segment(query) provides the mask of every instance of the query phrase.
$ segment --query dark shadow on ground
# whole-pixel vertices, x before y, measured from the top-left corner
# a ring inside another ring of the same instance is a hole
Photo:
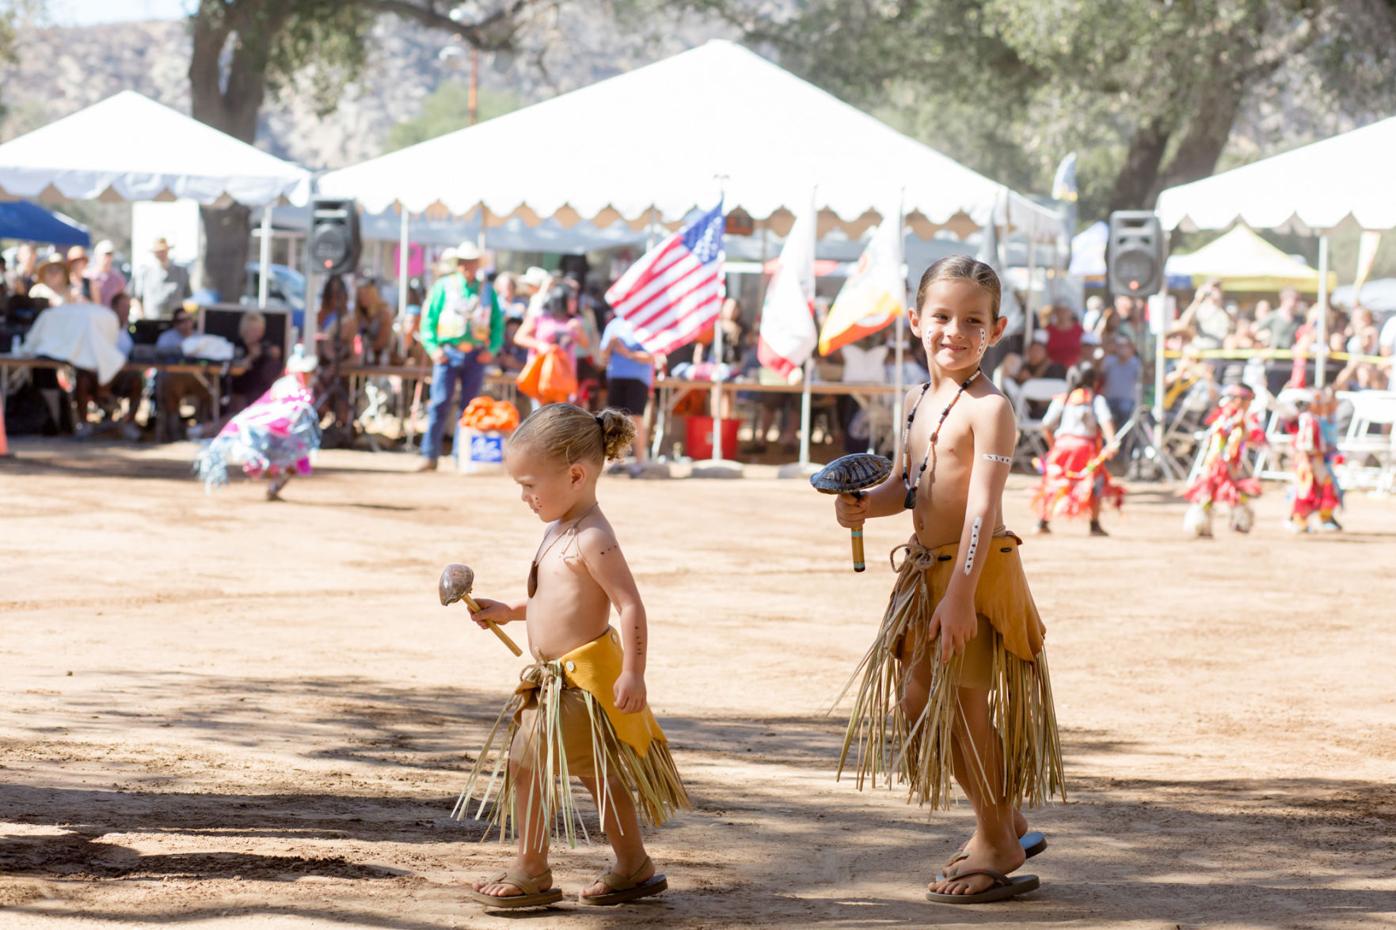
[[[1396,786],[1357,779],[1190,779],[1182,756],[1174,778],[1074,777],[1070,803],[1032,815],[1052,845],[1027,871],[1043,876],[1044,888],[1026,900],[987,910],[949,909],[922,901],[923,882],[971,828],[967,809],[936,815],[904,804],[900,790],[860,793],[831,779],[845,724],[837,715],[769,717],[664,717],[676,757],[697,805],[653,837],[676,889],[656,909],[626,911],[626,926],[736,926],[755,916],[764,922],[851,927],[942,923],[1098,926],[1136,922],[1295,927],[1358,926],[1396,912],[1396,894],[1374,886],[1390,879],[1392,827],[1396,827]],[[89,743],[141,720],[199,732],[221,749],[294,739],[306,760],[336,759],[402,778],[402,791],[333,791],[317,780],[307,791],[209,793],[136,787],[110,789],[0,784],[0,816],[12,823],[57,828],[62,834],[12,836],[0,842],[0,872],[49,881],[92,883],[160,876],[202,880],[255,880],[272,889],[303,875],[340,879],[333,908],[320,901],[289,905],[273,897],[254,905],[234,900],[217,913],[319,916],[418,930],[459,924],[459,889],[384,866],[407,849],[450,861],[482,834],[480,824],[450,822],[447,815],[472,753],[495,717],[503,692],[404,685],[366,678],[246,679],[172,672],[154,682],[147,676],[117,691],[122,705],[146,709],[138,716],[107,705],[103,719],[90,720],[91,707],[75,701],[70,739]],[[353,853],[308,858],[220,851],[230,837],[353,841]],[[1075,768],[1097,771],[1106,757],[1162,748],[1121,743],[1106,733],[1063,730],[1069,778]],[[146,856],[100,837],[119,833],[183,835],[207,851]],[[354,881],[413,882],[411,919],[373,911],[373,890]],[[83,916],[168,923],[205,919],[209,909],[129,913],[97,907]],[[722,859],[686,853],[697,836],[746,853],[758,864],[740,875]],[[277,706],[313,708],[303,715],[256,716],[255,708],[274,697]],[[734,757],[750,764],[754,776],[738,785],[728,775]],[[51,901],[19,905],[24,913],[58,913]],[[866,892],[870,886],[895,889],[885,900]],[[590,850],[586,860],[604,861],[605,851]],[[438,902],[443,923],[431,922]]]

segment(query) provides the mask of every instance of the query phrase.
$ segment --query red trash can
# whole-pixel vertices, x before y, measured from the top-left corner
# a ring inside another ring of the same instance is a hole
[[[706,416],[691,416],[687,418],[686,431],[686,449],[690,458],[696,461],[711,459],[713,454],[712,442],[713,428],[713,418]],[[741,421],[737,419],[722,419],[721,424],[721,434],[724,458],[733,459],[738,451],[738,434]]]

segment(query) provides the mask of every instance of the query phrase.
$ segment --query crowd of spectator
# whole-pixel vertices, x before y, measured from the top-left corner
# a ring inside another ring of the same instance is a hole
[[[604,302],[605,281],[588,279],[585,269],[554,273],[534,266],[518,273],[487,268],[488,255],[470,242],[444,253],[428,281],[408,281],[404,313],[376,278],[338,275],[325,281],[313,316],[319,365],[315,390],[327,427],[352,435],[357,414],[346,366],[430,366],[421,450],[423,470],[435,469],[464,406],[481,391],[488,371],[517,377],[540,353],[558,350],[576,373],[575,401],[594,409],[607,402],[631,413],[638,427],[637,459],[643,462],[649,400],[657,377],[739,380],[757,384],[785,381],[762,367],[757,354],[757,323],[734,298],[726,300],[720,315],[722,351],[716,356],[712,331],[667,357],[650,355]],[[160,328],[148,360],[179,360],[198,325],[187,271],[171,259],[169,241],[158,239],[127,281],[110,242],[46,254],[25,243],[0,270],[0,307],[9,323],[27,324],[49,308],[77,302],[108,307],[118,320],[118,348],[129,357],[136,322]],[[132,439],[140,433],[138,411],[157,438],[206,435],[266,391],[285,365],[284,341],[268,339],[264,315],[250,310],[241,315],[222,398],[211,397],[207,380],[185,372],[146,377],[129,370],[104,387],[88,372],[80,372],[71,392],[78,433],[105,420]],[[1099,364],[1101,391],[1117,423],[1128,422],[1152,373],[1152,340],[1142,300],[1091,296],[1080,311],[1058,301],[1037,310],[1031,339],[1010,338],[993,377],[1013,395],[1030,380],[1063,379],[1069,369],[1088,358]],[[1286,350],[1311,360],[1319,337],[1317,311],[1292,290],[1244,304],[1229,299],[1215,281],[1199,287],[1166,337],[1173,357],[1166,375],[1169,402],[1198,382],[1218,382],[1226,362],[1212,359],[1206,350]],[[723,395],[722,417],[734,416],[733,404],[748,404],[754,453],[772,441],[792,451],[798,439],[798,395],[754,391]],[[891,383],[895,378],[895,328],[816,360],[816,380]],[[1327,332],[1329,352],[1376,357],[1396,352],[1396,315],[1382,323],[1359,306],[1350,312],[1330,309]],[[816,400],[815,414],[830,437],[851,449],[866,446],[871,410],[845,397]],[[1340,389],[1385,388],[1390,380],[1390,364],[1345,357],[1335,362],[1330,380]],[[904,382],[912,385],[929,377],[918,340],[903,343]],[[675,413],[709,415],[707,392],[693,391]]]

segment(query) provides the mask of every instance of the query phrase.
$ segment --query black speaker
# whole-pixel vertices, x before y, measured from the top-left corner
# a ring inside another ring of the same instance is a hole
[[[1146,211],[1117,211],[1110,214],[1107,250],[1107,288],[1112,294],[1144,297],[1159,293],[1164,283],[1164,267],[1166,255],[1166,243],[1160,222],[1154,213]]]
[[[361,252],[361,239],[358,213],[355,200],[318,198],[312,202],[311,229],[308,247],[317,274],[333,275],[348,274],[357,270]]]

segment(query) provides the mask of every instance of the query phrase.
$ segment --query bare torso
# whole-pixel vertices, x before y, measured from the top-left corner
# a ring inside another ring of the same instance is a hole
[[[958,399],[946,418],[917,490],[913,519],[916,534],[921,543],[930,548],[959,542],[964,526],[970,479],[974,461],[974,436],[971,424],[978,408],[1002,396],[982,373]],[[905,463],[909,469],[910,479],[915,481],[932,435],[943,411],[959,389],[959,383],[946,382],[927,392],[918,406],[903,461],[896,464],[898,477]],[[1003,531],[1001,503],[996,500],[990,523],[997,534]]]
[[[544,537],[543,552],[537,566],[537,588],[527,603],[526,618],[530,649],[538,660],[552,660],[602,635],[609,625],[611,603],[601,586],[594,580],[579,550],[577,535],[573,527],[562,528],[562,535],[558,537],[559,525],[555,523],[549,525]],[[611,526],[599,512],[583,518],[581,525],[589,529],[600,528],[614,539]]]

